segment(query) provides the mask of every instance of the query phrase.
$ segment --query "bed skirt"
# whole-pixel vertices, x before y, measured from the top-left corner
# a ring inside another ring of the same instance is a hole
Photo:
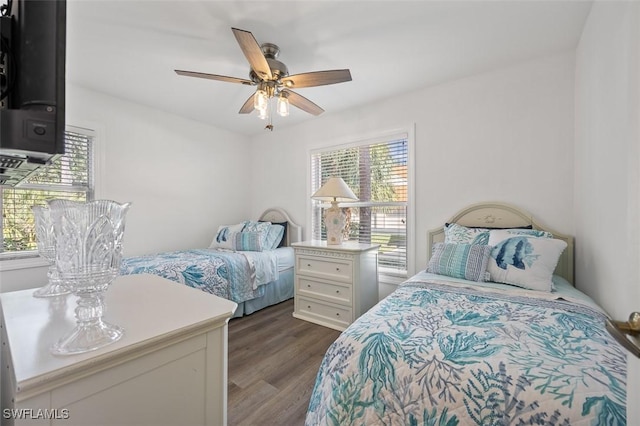
[[[293,298],[294,294],[294,269],[292,268],[280,272],[278,280],[265,284],[265,293],[262,297],[246,301],[238,304],[238,307],[234,313],[233,318],[245,316],[271,305],[277,304],[286,300]]]

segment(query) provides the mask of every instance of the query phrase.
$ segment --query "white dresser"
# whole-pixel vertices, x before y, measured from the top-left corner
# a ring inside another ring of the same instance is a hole
[[[2,425],[180,425],[226,425],[227,408],[227,324],[237,305],[233,302],[153,275],[131,275],[117,278],[106,293],[106,321],[124,328],[125,337],[110,345],[91,352],[69,356],[53,356],[48,349],[63,333],[75,326],[76,296],[66,296],[50,299],[32,298],[33,289],[0,294],[2,338]]]
[[[295,278],[294,317],[342,331],[357,318],[378,302],[378,251],[379,245],[363,244],[348,241],[338,245],[327,245],[325,241],[307,241],[292,244],[295,251]]]

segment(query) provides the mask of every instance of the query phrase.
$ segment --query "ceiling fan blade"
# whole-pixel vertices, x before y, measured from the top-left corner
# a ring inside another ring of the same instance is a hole
[[[283,92],[287,93],[288,97],[289,103],[313,115],[321,115],[324,111],[322,108],[308,99],[290,90],[285,89]]]
[[[287,76],[282,79],[284,85],[289,88],[298,88],[311,87],[334,84],[344,82],[351,81],[352,79],[349,69],[344,69],[340,70],[332,70],[311,72]]]
[[[260,46],[251,32],[235,28],[232,28],[233,33],[252,69],[260,78],[270,80],[272,79],[272,75],[270,67],[260,47]]]
[[[252,81],[244,79],[205,73],[180,70],[174,70],[178,75],[201,78],[229,82],[234,83],[238,83],[246,85],[255,85]]]
[[[253,93],[245,102],[239,111],[240,114],[247,114],[251,113],[254,109],[254,101],[255,93]]]

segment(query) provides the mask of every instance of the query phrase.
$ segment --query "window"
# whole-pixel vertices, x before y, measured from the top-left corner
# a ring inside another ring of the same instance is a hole
[[[350,240],[368,243],[380,244],[379,259],[379,271],[383,275],[407,276],[407,244],[408,178],[408,134],[402,133],[379,139],[362,142],[354,146],[319,150],[311,153],[311,194],[320,188],[330,176],[340,176],[360,199],[356,202],[340,203],[347,214],[347,224],[344,235]],[[326,240],[326,230],[322,219],[323,209],[331,206],[312,199],[312,238]]]
[[[0,223],[2,242],[0,253],[0,258],[35,256],[37,247],[35,238],[34,219],[31,209],[33,205],[45,205],[47,199],[60,198],[78,201],[87,201],[93,199],[93,135],[85,129],[71,129],[65,132],[65,153],[50,165],[40,169],[17,187],[0,187],[2,218]]]

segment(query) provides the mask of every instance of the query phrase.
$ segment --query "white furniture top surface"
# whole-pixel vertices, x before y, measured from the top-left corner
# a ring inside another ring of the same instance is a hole
[[[153,275],[142,274],[117,277],[105,293],[106,312],[103,320],[124,328],[124,335],[119,341],[97,350],[77,355],[53,356],[49,348],[65,333],[75,326],[76,297],[71,295],[54,298],[36,298],[32,296],[34,289],[25,290],[0,294],[0,299],[15,371],[18,392],[35,387],[39,384],[88,369],[99,368],[101,364],[111,364],[118,359],[157,343],[162,340],[196,331],[227,321],[237,307],[236,303],[196,289]]]
[[[379,248],[381,246],[377,244],[366,244],[360,243],[353,241],[345,241],[340,244],[334,245],[327,244],[327,242],[323,240],[309,240],[311,241],[306,241],[294,243],[291,244],[292,247],[297,248],[304,248],[329,249],[338,251],[353,252],[360,252]]]

